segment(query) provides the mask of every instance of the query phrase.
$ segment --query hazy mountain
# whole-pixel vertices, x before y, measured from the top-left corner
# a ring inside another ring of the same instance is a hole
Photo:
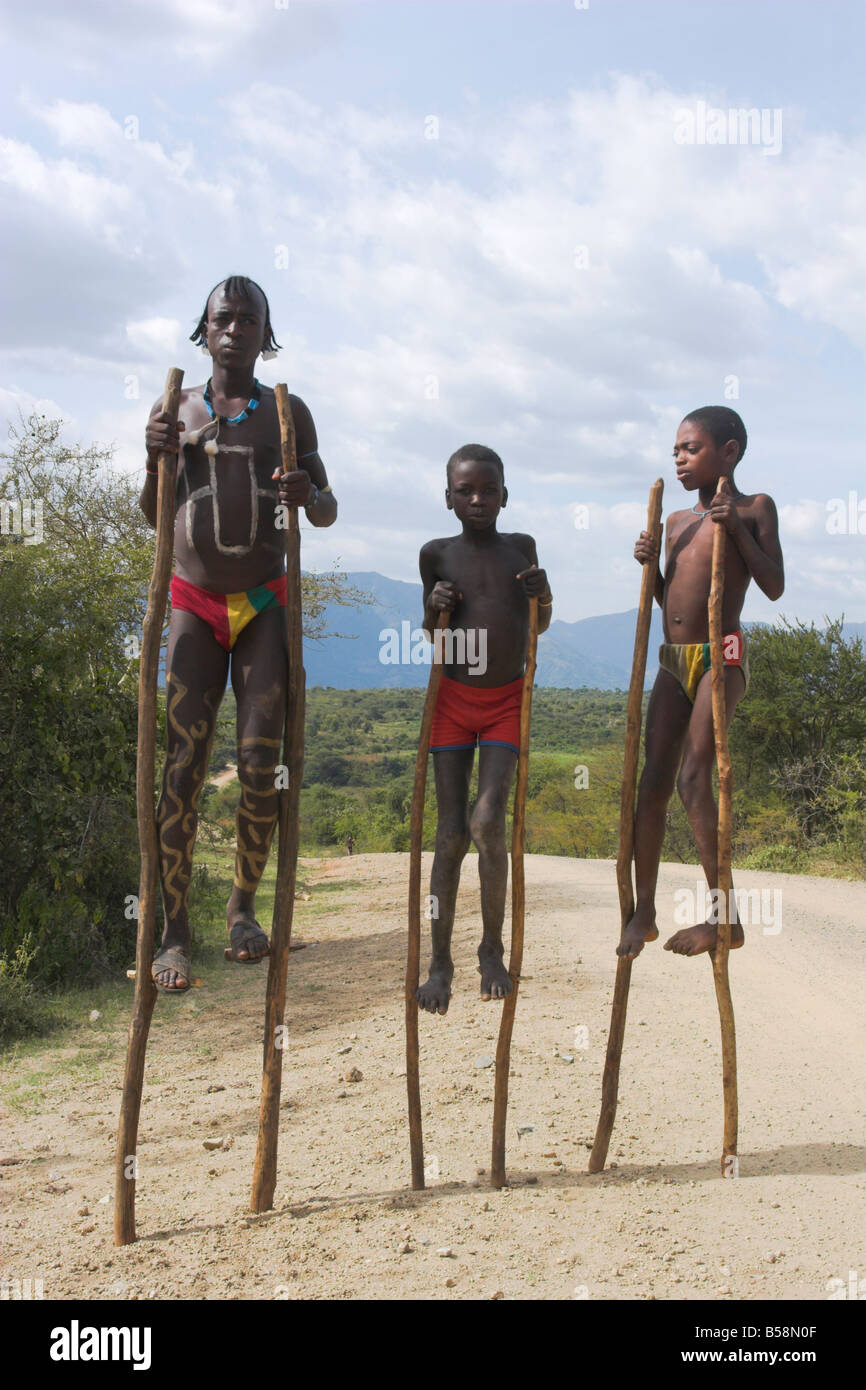
[[[374,597],[374,603],[360,610],[332,605],[326,611],[327,628],[347,636],[305,643],[306,683],[345,689],[425,685],[430,666],[410,659],[430,650],[411,638],[419,630],[422,614],[422,585],[390,579],[375,572],[351,572],[347,577],[352,584]],[[625,689],[629,683],[637,610],[567,623],[555,620],[539,640],[537,684],[547,686]],[[647,667],[647,682],[651,684],[657,669],[656,653],[662,635],[659,609],[654,610]],[[407,658],[394,665],[383,658],[392,654]],[[395,635],[391,640],[380,636],[386,629]]]

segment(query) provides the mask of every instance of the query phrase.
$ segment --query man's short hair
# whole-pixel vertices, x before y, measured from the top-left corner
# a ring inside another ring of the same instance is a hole
[[[708,433],[717,447],[721,447],[733,438],[740,448],[735,464],[739,462],[745,452],[747,443],[747,433],[741,417],[729,407],[707,406],[695,410],[686,415],[683,422],[690,421],[697,424]]]
[[[497,468],[500,480],[504,486],[504,468],[500,457],[494,451],[487,447],[479,444],[469,444],[462,446],[451,455],[446,466],[446,473],[449,486],[451,481],[451,468],[453,464],[472,460],[493,465]]]
[[[218,288],[223,288],[227,297],[238,297],[252,300],[254,290],[262,297],[265,307],[265,319],[262,351],[275,351],[281,346],[275,339],[270,319],[270,312],[267,297],[261,287],[249,277],[238,275],[232,275],[217,283],[207,295],[202,313],[194,331],[190,336],[190,340],[197,345],[203,345],[206,341],[207,311],[210,298]]]

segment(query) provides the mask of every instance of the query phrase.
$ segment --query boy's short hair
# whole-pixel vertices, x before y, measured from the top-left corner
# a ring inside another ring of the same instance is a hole
[[[739,453],[734,465],[740,461],[745,453],[747,442],[747,433],[741,417],[729,407],[707,406],[695,410],[686,415],[683,422],[688,421],[696,423],[708,433],[717,447],[721,447],[731,439],[735,440],[739,447]]]
[[[190,336],[190,340],[197,345],[203,345],[206,340],[207,310],[210,298],[218,288],[224,288],[225,295],[252,299],[254,290],[262,296],[265,307],[265,321],[262,347],[264,351],[273,351],[279,349],[281,345],[276,341],[271,324],[268,299],[261,287],[249,277],[238,275],[232,275],[218,282],[207,295],[202,313],[194,331]]]
[[[451,470],[452,464],[473,460],[494,465],[498,470],[500,481],[504,484],[504,468],[500,457],[492,450],[486,446],[478,444],[469,444],[462,446],[451,455],[446,466],[446,474],[449,487],[451,480]]]

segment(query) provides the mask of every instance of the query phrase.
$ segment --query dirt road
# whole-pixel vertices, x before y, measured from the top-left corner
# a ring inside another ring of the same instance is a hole
[[[866,1273],[863,1243],[864,1155],[861,1141],[864,884],[784,875],[741,874],[739,886],[764,889],[776,920],[747,929],[747,946],[730,958],[740,1071],[740,1177],[724,1183],[718,1174],[722,1116],[718,1023],[709,960],[674,958],[660,946],[676,928],[674,892],[696,887],[693,867],[662,865],[659,900],[661,937],[634,966],[618,1115],[606,1173],[589,1177],[585,1168],[597,1114],[618,929],[615,877],[611,863],[536,856],[527,859],[527,943],[513,1049],[508,1138],[509,1189],[492,1192],[488,1179],[497,1005],[480,1003],[474,953],[481,931],[476,859],[467,858],[458,910],[455,994],[447,1019],[421,1019],[422,1090],[429,1190],[409,1192],[402,1023],[407,856],[394,854],[303,862],[312,898],[297,905],[296,930],[310,945],[290,958],[290,1046],[284,1071],[279,1183],[275,1211],[254,1219],[247,1212],[257,1122],[265,969],[218,966],[183,1001],[158,1001],[142,1115],[137,1245],[116,1250],[110,1237],[113,1154],[125,1040],[126,1008],[5,1061],[2,1070],[2,1277],[41,1280],[45,1298],[193,1298],[820,1299]]]

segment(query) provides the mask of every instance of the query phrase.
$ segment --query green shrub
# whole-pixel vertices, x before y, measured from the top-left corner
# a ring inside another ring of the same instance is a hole
[[[32,944],[28,938],[20,942],[12,954],[0,958],[0,1044],[6,1044],[29,1034],[45,1032],[51,1023],[51,1014],[48,1005],[35,990],[29,975],[33,952]]]
[[[808,855],[802,850],[792,845],[785,844],[768,845],[754,850],[736,865],[747,870],[758,870],[776,872],[802,873],[808,870]]]

